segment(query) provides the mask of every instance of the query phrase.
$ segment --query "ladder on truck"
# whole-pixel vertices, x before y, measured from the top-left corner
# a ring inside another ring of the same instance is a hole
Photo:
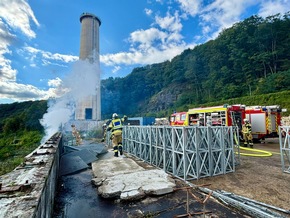
[[[242,139],[240,132],[239,126],[235,116],[234,113],[234,111],[230,111],[230,118],[231,116],[233,126],[234,126],[238,127],[236,129],[235,135],[236,135],[238,139]]]

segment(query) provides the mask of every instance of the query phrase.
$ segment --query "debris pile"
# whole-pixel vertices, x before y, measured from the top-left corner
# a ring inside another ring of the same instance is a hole
[[[257,218],[266,218],[279,217],[283,218],[284,217],[288,217],[290,214],[290,210],[287,210],[270,205],[241,196],[228,192],[221,190],[213,191],[209,189],[201,187],[198,188],[203,192],[210,194],[211,193],[213,197],[217,198],[219,200],[224,204],[230,206],[246,213],[247,214]]]

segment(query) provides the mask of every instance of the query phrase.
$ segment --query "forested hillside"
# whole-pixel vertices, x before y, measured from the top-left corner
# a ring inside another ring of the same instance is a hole
[[[132,73],[123,78],[109,78],[102,81],[102,111],[104,119],[109,117],[115,112],[122,114],[143,116],[148,115],[164,116],[175,110],[197,106],[218,101],[227,103],[229,98],[261,96],[255,100],[255,104],[263,104],[258,101],[266,94],[289,90],[290,84],[290,12],[283,15],[277,15],[265,18],[253,16],[226,29],[215,39],[191,49],[185,50],[181,55],[177,56],[170,61],[146,66],[134,69]],[[246,102],[235,102],[244,104]]]
[[[10,171],[22,162],[23,162],[23,157],[27,155],[37,147],[38,147],[44,133],[44,130],[39,121],[43,116],[47,109],[47,101],[27,101],[27,102],[8,104],[0,104],[0,175]]]

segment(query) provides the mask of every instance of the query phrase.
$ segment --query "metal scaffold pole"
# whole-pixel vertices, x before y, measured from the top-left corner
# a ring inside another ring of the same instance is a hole
[[[290,173],[290,126],[283,126],[279,128],[279,137],[280,149],[281,159],[282,171],[286,173]]]

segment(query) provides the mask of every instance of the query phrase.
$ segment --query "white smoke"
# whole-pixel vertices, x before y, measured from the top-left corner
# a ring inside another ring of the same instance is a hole
[[[74,65],[71,73],[67,77],[63,79],[62,84],[59,88],[59,92],[64,94],[58,98],[49,100],[47,113],[43,117],[40,121],[45,130],[45,137],[41,140],[43,142],[50,138],[53,134],[57,132],[67,123],[74,118],[75,108],[76,102],[80,101],[88,96],[96,94],[96,85],[99,79],[98,74],[99,68],[98,64],[94,63],[93,64],[86,61],[78,60]]]

